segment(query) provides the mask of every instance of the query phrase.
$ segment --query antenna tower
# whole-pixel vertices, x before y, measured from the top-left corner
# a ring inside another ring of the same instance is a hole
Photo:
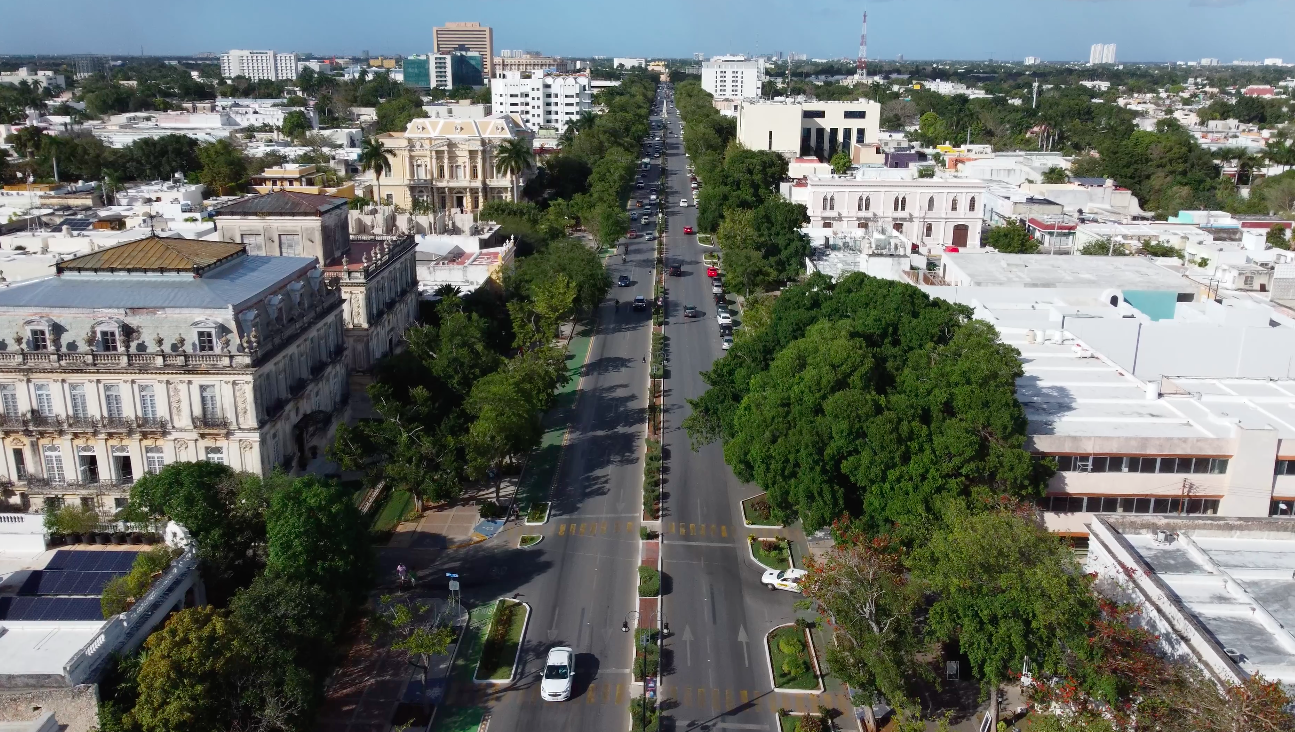
[[[865,9],[863,14],[862,29],[860,39],[859,53],[856,62],[856,75],[855,79],[856,83],[867,83],[867,13]]]

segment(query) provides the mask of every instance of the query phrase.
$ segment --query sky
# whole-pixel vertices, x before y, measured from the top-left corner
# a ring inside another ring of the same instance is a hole
[[[85,53],[176,55],[254,48],[330,55],[427,53],[431,47],[433,27],[448,21],[477,21],[494,28],[495,48],[535,50],[561,56],[687,57],[694,54],[798,52],[817,58],[854,57],[865,0],[653,0],[644,3],[609,0],[478,0],[464,3],[445,0],[227,0],[203,4],[173,0],[60,0],[53,15],[48,4],[3,0],[0,27],[0,54]],[[1175,61],[1214,57],[1224,61],[1278,57],[1295,62],[1295,0],[869,0],[869,58],[1019,60],[1032,55],[1051,61],[1087,60],[1092,43],[1117,43],[1119,61]]]

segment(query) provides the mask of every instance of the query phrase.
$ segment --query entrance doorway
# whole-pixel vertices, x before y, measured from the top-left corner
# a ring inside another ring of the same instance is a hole
[[[969,227],[964,224],[959,224],[954,226],[952,241],[952,245],[956,247],[966,247],[969,234]]]

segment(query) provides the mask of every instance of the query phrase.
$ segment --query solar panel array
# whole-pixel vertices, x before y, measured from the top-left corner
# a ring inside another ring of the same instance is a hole
[[[61,550],[56,552],[44,569],[31,572],[18,590],[18,596],[0,598],[0,620],[23,621],[103,621],[100,597],[104,587],[112,578],[128,574],[138,553],[133,551],[91,551]]]

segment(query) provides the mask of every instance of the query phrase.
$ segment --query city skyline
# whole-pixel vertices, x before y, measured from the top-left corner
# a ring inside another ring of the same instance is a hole
[[[717,0],[701,5],[669,0],[654,5],[651,14],[634,7],[609,9],[591,0],[565,0],[561,14],[549,10],[526,13],[520,0],[492,0],[453,15],[406,0],[393,0],[387,5],[400,24],[377,20],[371,25],[334,22],[339,14],[354,13],[354,7],[331,0],[264,5],[241,0],[225,3],[219,16],[198,23],[163,0],[137,0],[114,6],[75,0],[54,35],[29,32],[47,19],[36,6],[16,6],[6,11],[10,20],[0,32],[0,48],[13,55],[91,53],[130,56],[186,55],[240,48],[330,55],[426,53],[432,47],[432,28],[448,21],[477,21],[494,28],[496,48],[531,48],[559,56],[632,55],[683,58],[694,54],[798,52],[813,58],[853,58],[857,51],[857,30],[864,3],[834,0],[805,14],[785,0]],[[1234,59],[1295,58],[1295,49],[1279,22],[1242,25],[1242,18],[1295,16],[1286,0],[1067,0],[992,0],[967,19],[976,33],[968,33],[967,23],[930,23],[927,19],[965,16],[966,5],[955,0],[927,0],[919,5],[875,0],[867,5],[873,30],[869,55],[875,59],[1018,60],[1035,55],[1047,62],[1085,61],[1092,43],[1118,43],[1120,62],[1170,62],[1215,57],[1226,63]],[[1218,27],[1238,27],[1235,33],[1218,34]]]

